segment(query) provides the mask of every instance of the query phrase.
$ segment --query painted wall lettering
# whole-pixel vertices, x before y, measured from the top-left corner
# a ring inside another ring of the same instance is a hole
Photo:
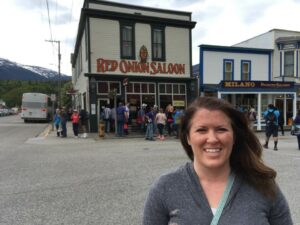
[[[126,74],[127,73],[147,73],[152,75],[161,74],[185,74],[185,64],[179,64],[155,62],[155,61],[143,63],[137,61],[121,60],[122,61],[104,59],[102,58],[98,58],[97,61],[97,72],[101,73],[110,72],[114,72],[118,70],[122,73]]]

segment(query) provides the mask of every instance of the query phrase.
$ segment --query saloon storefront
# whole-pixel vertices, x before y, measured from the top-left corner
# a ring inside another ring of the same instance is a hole
[[[188,12],[175,10],[154,8],[108,1],[85,0],[81,12],[74,52],[71,57],[72,65],[72,80],[74,88],[79,91],[75,99],[75,105],[83,105],[90,113],[90,132],[97,132],[101,107],[107,104],[112,108],[120,102],[131,104],[129,108],[132,121],[135,121],[137,110],[144,104],[150,107],[156,105],[163,108],[170,104],[176,107],[185,108],[190,100],[197,96],[197,82],[192,76],[192,30],[196,24],[192,19],[192,14]]]
[[[296,115],[297,105],[297,96],[295,87],[293,82],[285,82],[263,81],[221,81],[217,87],[217,94],[219,98],[222,98],[227,100],[240,109],[247,109],[252,106],[254,107],[258,115],[256,124],[255,125],[257,130],[263,130],[265,125],[263,120],[262,114],[267,108],[268,104],[272,103],[284,114],[285,125],[289,125],[289,121]]]
[[[129,103],[130,119],[132,123],[136,123],[137,113],[143,104],[149,107],[158,106],[164,109],[170,104],[177,108],[186,108],[189,102],[193,100],[197,95],[197,80],[186,76],[186,65],[176,63],[146,62],[127,60],[115,60],[99,58],[97,61],[97,74],[85,74],[89,81],[89,90],[91,109],[91,132],[97,131],[97,125],[100,119],[98,114],[103,106],[107,105],[111,108],[117,107],[118,102]],[[120,74],[113,74],[118,70]]]

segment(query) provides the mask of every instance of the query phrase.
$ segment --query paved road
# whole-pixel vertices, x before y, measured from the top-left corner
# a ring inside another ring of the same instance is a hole
[[[41,136],[24,139],[23,148],[17,148],[18,155],[13,155],[16,158],[0,157],[0,224],[29,225],[41,224],[54,225],[94,225],[141,225],[143,205],[151,183],[161,174],[174,169],[183,164],[188,160],[184,153],[180,144],[176,139],[170,139],[163,142],[158,141],[150,142],[140,138],[107,139],[98,138],[96,134],[91,135],[88,139],[76,139],[71,136],[66,139],[55,137],[55,132],[45,133]],[[299,211],[300,197],[299,193],[300,181],[300,152],[296,147],[296,139],[291,136],[280,137],[279,146],[279,151],[268,150],[264,151],[264,160],[278,171],[278,181],[290,204],[295,224],[300,225],[300,215]],[[7,168],[1,165],[4,161],[9,162],[5,164]],[[261,140],[264,135],[258,134]]]

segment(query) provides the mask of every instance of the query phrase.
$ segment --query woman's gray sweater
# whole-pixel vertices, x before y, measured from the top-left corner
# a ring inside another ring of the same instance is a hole
[[[193,163],[189,163],[171,173],[161,176],[152,186],[146,201],[144,212],[143,225],[209,225],[213,216],[209,203],[200,184],[199,179],[193,167]],[[290,213],[289,207],[285,198],[279,188],[278,189],[276,197],[273,201],[268,199],[243,180],[236,176],[234,183],[224,208],[218,224],[221,225],[293,225]]]

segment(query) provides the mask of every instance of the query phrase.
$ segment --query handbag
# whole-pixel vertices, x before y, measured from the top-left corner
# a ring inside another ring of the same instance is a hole
[[[299,125],[295,124],[293,126],[292,124],[291,131],[291,135],[298,136],[296,135],[300,135],[300,123]]]

